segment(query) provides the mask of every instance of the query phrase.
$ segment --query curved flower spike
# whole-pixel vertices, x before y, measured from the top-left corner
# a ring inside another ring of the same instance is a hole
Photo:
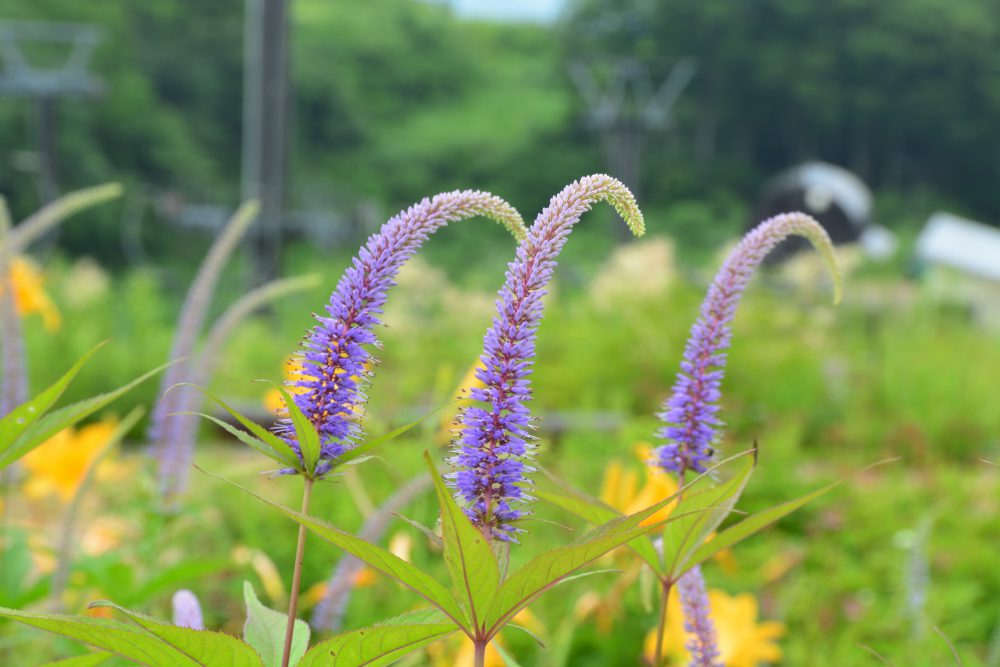
[[[320,464],[316,471],[318,477],[327,474],[338,457],[353,446],[361,428],[351,417],[354,410],[364,404],[366,398],[363,387],[371,378],[371,356],[365,346],[379,346],[379,341],[373,332],[397,272],[434,231],[449,223],[481,215],[501,223],[520,241],[527,232],[516,210],[503,200],[484,192],[467,190],[440,194],[420,202],[387,221],[379,231],[371,236],[341,278],[326,307],[327,316],[315,315],[317,323],[304,340],[300,353],[303,367],[302,378],[285,382],[298,391],[291,392],[297,405],[320,434]],[[301,457],[291,419],[282,419],[276,428]]]
[[[770,218],[750,231],[728,257],[710,287],[697,320],[691,330],[672,395],[665,402],[659,417],[668,424],[656,434],[667,442],[657,449],[655,460],[659,466],[683,476],[687,469],[699,473],[706,471],[721,422],[717,417],[720,388],[726,362],[725,351],[731,344],[731,323],[743,292],[754,272],[769,252],[788,236],[796,235],[806,237],[824,257],[834,278],[834,302],[839,304],[841,292],[841,277],[836,265],[832,243],[822,226],[811,217],[802,213],[787,213]]]
[[[488,404],[486,408],[475,405],[466,409],[460,417],[459,435],[451,461],[459,469],[449,475],[449,480],[467,506],[465,512],[489,540],[514,541],[519,530],[512,524],[528,512],[514,507],[528,500],[525,489],[530,483],[525,474],[531,471],[526,462],[532,455],[528,402],[536,333],[543,313],[541,301],[556,265],[556,259],[572,228],[595,203],[606,200],[615,208],[637,237],[645,232],[643,218],[630,191],[620,181],[605,175],[592,175],[574,182],[553,198],[540,214],[508,267],[505,282],[499,293],[496,316],[484,339],[484,348],[477,376],[484,386],[473,388],[469,396],[475,401]]]

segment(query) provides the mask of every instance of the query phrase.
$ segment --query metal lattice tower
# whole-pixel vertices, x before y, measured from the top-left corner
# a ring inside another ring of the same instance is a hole
[[[40,197],[43,203],[54,200],[59,194],[57,174],[56,133],[58,99],[66,97],[92,97],[103,93],[103,83],[89,68],[93,54],[101,39],[101,32],[96,26],[81,24],[5,21],[0,23],[0,96],[28,97],[34,101],[36,109],[36,140],[38,160],[37,167]],[[37,62],[37,52],[42,50],[51,55],[45,63]]]
[[[672,121],[671,112],[681,94],[695,74],[696,64],[691,58],[683,58],[676,63],[664,81],[657,87],[647,66],[636,59],[627,58],[610,63],[605,77],[598,77],[598,67],[577,60],[569,65],[569,75],[587,107],[587,117],[590,124],[600,135],[601,148],[611,174],[622,180],[638,197],[643,143],[647,131],[668,129]]]

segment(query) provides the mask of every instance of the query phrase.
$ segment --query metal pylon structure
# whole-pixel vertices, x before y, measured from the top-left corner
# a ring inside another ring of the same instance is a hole
[[[602,151],[611,174],[623,181],[638,196],[640,182],[642,149],[647,131],[668,129],[672,121],[672,111],[681,94],[695,74],[696,65],[693,59],[683,58],[676,63],[660,85],[656,86],[647,65],[635,59],[624,58],[603,66],[577,61],[571,63],[568,69],[569,76],[587,106],[587,118],[590,125],[599,133]]]
[[[56,146],[57,106],[60,99],[68,97],[92,97],[103,93],[103,83],[89,68],[93,54],[101,39],[101,31],[93,25],[81,24],[16,21],[2,21],[0,25],[0,96],[26,97],[33,101],[36,109],[36,123],[37,169],[40,199],[47,204],[59,195]],[[42,49],[51,56],[46,63],[38,62],[37,53]]]

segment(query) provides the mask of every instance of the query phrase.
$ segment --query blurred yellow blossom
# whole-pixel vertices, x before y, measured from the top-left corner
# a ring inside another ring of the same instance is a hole
[[[762,662],[774,662],[781,659],[782,652],[776,641],[787,631],[783,623],[772,621],[758,622],[758,600],[751,594],[745,593],[732,596],[720,590],[710,590],[708,594],[711,610],[711,616],[717,631],[721,663],[729,667],[755,667]],[[681,604],[675,587],[669,598],[664,643],[664,649],[669,665],[686,665],[690,659],[686,646],[687,641]],[[647,634],[644,646],[644,653],[647,664],[652,664],[657,631],[653,629]]]
[[[257,574],[264,588],[265,593],[274,605],[281,606],[285,601],[285,589],[280,575],[274,562],[262,551],[244,546],[238,546],[232,552],[232,558],[237,565],[244,566],[250,566]]]
[[[389,551],[402,560],[410,562],[413,544],[411,536],[404,532],[398,532],[391,537],[389,544]],[[377,573],[370,568],[365,567],[358,571],[353,580],[353,585],[359,588],[373,585],[377,578]]]
[[[31,499],[39,499],[51,495],[57,495],[61,501],[67,502],[74,496],[90,467],[111,439],[117,427],[117,420],[108,419],[76,429],[68,428],[57,433],[25,456],[21,462],[28,475],[24,488],[25,495]]]
[[[293,382],[310,378],[305,372],[301,359],[296,356],[288,356],[283,365],[283,374],[285,382]],[[283,397],[277,388],[272,388],[265,393],[264,402],[265,408],[279,417],[286,417],[287,415]],[[293,395],[306,393],[307,389],[293,385],[286,384],[283,388],[288,392]],[[356,406],[350,406],[351,412],[357,417],[361,417],[363,408]],[[370,368],[370,362],[366,362],[365,369]],[[359,378],[355,377],[351,379],[357,380]]]
[[[652,448],[648,443],[640,442],[634,448],[636,455],[644,464],[645,482],[639,488],[637,471],[631,468],[626,469],[619,461],[612,461],[606,468],[601,488],[600,499],[608,505],[626,514],[638,512],[676,493],[678,489],[676,481],[660,468],[649,464],[652,454]],[[644,521],[642,525],[650,525],[664,520],[672,510],[676,503],[671,503]]]
[[[50,331],[57,331],[61,326],[61,316],[55,305],[43,288],[45,280],[43,275],[37,266],[30,260],[24,257],[16,257],[11,260],[9,272],[9,280],[12,285],[16,309],[22,316],[37,313],[41,315],[45,328]]]
[[[303,366],[300,359],[290,355],[285,361],[283,365],[283,376],[286,382],[291,382],[304,379]],[[280,392],[277,388],[271,388],[265,393],[264,402],[266,409],[280,416],[285,414],[286,410],[284,400]],[[304,388],[289,385],[285,385],[285,389],[291,394],[300,394],[305,392]]]

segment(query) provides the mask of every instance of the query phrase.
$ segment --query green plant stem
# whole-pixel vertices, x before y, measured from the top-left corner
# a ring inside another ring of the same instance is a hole
[[[654,667],[660,667],[663,659],[663,644],[665,637],[665,627],[667,619],[667,613],[669,596],[672,585],[671,580],[667,579],[662,581],[659,617],[655,649]]]
[[[281,667],[288,667],[289,663],[295,624],[306,536],[306,529],[304,525],[300,525],[298,535],[288,614]],[[301,514],[308,514],[312,488],[314,480],[306,479],[304,484]]]
[[[474,642],[475,648],[474,663],[474,667],[484,667],[485,663],[485,654],[488,641],[480,641],[478,640]]]

